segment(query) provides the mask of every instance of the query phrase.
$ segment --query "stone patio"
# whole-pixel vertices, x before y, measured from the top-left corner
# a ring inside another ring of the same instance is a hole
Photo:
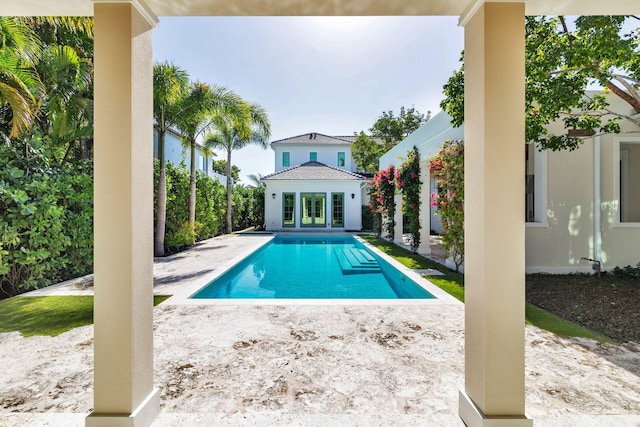
[[[154,309],[155,384],[161,391],[162,409],[153,426],[268,425],[295,426],[463,426],[457,414],[459,389],[464,386],[464,308],[462,304],[358,305],[351,304],[281,305],[271,300],[270,304],[178,305],[165,302]],[[617,346],[576,339],[565,339],[527,325],[526,372],[527,415],[539,426],[640,426],[640,345],[633,343]],[[81,426],[92,407],[93,327],[88,325],[54,337],[22,338],[17,332],[0,334],[0,356],[4,365],[0,375],[0,426]],[[237,235],[213,239],[187,252],[156,261],[154,271],[156,293],[173,293],[223,269],[262,243],[269,236]],[[71,283],[41,292],[63,294],[78,285]],[[90,293],[89,287],[75,290]]]

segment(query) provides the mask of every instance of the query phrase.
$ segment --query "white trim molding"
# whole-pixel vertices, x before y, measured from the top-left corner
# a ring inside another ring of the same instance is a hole
[[[640,222],[621,222],[621,200],[622,196],[621,192],[620,173],[620,168],[621,154],[620,145],[623,143],[632,143],[640,145],[640,135],[635,136],[623,137],[614,137],[613,152],[613,162],[614,164],[612,169],[614,188],[614,195],[616,202],[616,207],[615,220],[613,224],[613,228],[636,228],[640,227]]]

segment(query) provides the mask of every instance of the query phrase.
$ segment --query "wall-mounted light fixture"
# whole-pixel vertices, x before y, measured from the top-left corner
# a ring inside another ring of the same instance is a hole
[[[272,193],[272,199],[275,199],[276,197],[276,193]]]
[[[355,198],[355,194],[353,193],[351,193],[351,198],[354,199]]]

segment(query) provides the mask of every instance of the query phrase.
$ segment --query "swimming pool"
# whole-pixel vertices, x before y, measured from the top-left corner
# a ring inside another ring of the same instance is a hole
[[[305,299],[434,299],[433,295],[377,255],[368,250],[363,244],[351,236],[303,235],[279,235],[190,297],[196,299],[241,299],[245,298],[260,299],[286,298]]]

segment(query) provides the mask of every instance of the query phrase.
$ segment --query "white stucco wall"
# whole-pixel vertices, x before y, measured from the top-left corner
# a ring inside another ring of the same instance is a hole
[[[640,142],[640,129],[627,121],[621,121],[622,130],[621,134],[600,135],[600,153],[595,152],[595,138],[586,138],[582,146],[574,151],[535,151],[535,222],[526,223],[525,239],[526,245],[526,272],[566,273],[571,272],[591,272],[591,264],[580,258],[597,258],[603,262],[606,270],[617,266],[636,265],[640,260],[640,222],[621,222],[619,209],[620,191],[620,143]],[[445,113],[439,113],[414,133],[383,156],[380,161],[380,167],[399,166],[407,152],[413,145],[417,146],[423,159],[427,159],[438,151],[445,139],[463,139],[463,127],[455,129],[446,126],[450,118]],[[635,179],[635,158],[631,158],[629,185],[631,207],[640,197],[640,181]],[[609,97],[613,110],[631,113],[627,105],[616,97]],[[600,157],[600,188],[594,188],[597,172],[594,168],[594,160],[598,153]],[[561,122],[548,127],[552,133],[560,134],[566,132]],[[440,231],[439,219],[431,213],[431,230]],[[600,224],[595,224],[596,209],[600,210]],[[595,197],[599,193],[600,205],[594,206]],[[598,228],[600,235],[600,252],[597,244]],[[433,182],[429,186],[435,190]]]
[[[380,169],[384,169],[391,165],[395,167],[399,167],[406,156],[407,152],[414,146],[418,148],[422,162],[426,162],[439,151],[442,145],[447,139],[452,140],[463,139],[464,135],[464,127],[452,128],[450,122],[451,119],[449,115],[443,112],[439,112],[426,123],[381,157],[379,165]],[[430,209],[430,225],[422,225],[437,233],[443,232],[440,218],[435,207],[430,207],[430,198],[422,201],[421,209]],[[437,190],[437,185],[431,176],[430,182],[423,182],[422,185],[429,189],[429,194]]]
[[[331,218],[331,193],[344,193],[344,227],[338,230],[362,230],[361,207],[363,203],[361,185],[362,181],[285,181],[267,181],[265,195],[265,217],[266,229],[271,231],[282,230],[326,230],[336,230],[330,226]],[[325,216],[329,227],[301,227],[301,202],[300,197],[301,193],[326,193],[326,209]],[[282,194],[286,193],[295,193],[295,227],[283,227],[282,220],[283,199]],[[273,194],[277,195],[274,200]]]
[[[462,140],[464,137],[464,131],[463,127],[455,128],[451,128],[451,117],[444,112],[440,112],[435,115],[426,123],[386,153],[380,159],[380,169],[384,169],[390,165],[399,166],[406,154],[413,146],[417,147],[420,153],[421,159],[426,160],[438,152],[445,140]]]
[[[178,165],[183,161],[187,169],[190,170],[190,155],[189,151],[183,148],[180,138],[172,132],[167,132],[165,135],[165,161]],[[215,172],[212,167],[212,159],[211,157],[201,160],[204,156],[200,147],[197,147],[196,152],[196,168],[204,172],[209,176],[219,181],[221,184],[226,185],[226,176]],[[153,150],[154,154],[154,158],[158,159],[158,135],[154,128],[154,146]],[[205,167],[201,167],[203,163]]]
[[[344,145],[340,144],[319,144],[315,145],[309,144],[275,144],[271,146],[275,154],[275,172],[305,163],[310,161],[310,152],[317,152],[317,160],[318,162],[350,171],[355,171],[353,162],[351,156],[351,148],[350,144],[346,143]],[[282,152],[290,152],[290,166],[282,166]],[[338,152],[345,152],[345,166],[338,166],[337,162],[338,158]]]
[[[640,222],[621,223],[619,213],[619,143],[626,141],[640,141],[640,129],[627,121],[621,121],[622,131],[620,135],[610,134],[600,136],[600,150],[596,151],[595,137],[585,139],[583,144],[577,151],[547,151],[546,173],[535,179],[543,179],[546,193],[546,210],[543,221],[537,224],[528,223],[526,229],[526,267],[528,272],[542,272],[559,273],[592,271],[590,263],[579,258],[596,258],[602,261],[606,270],[617,266],[636,265],[640,260]],[[629,107],[617,97],[609,96],[613,111],[628,112]],[[594,168],[594,158],[600,154],[600,188],[594,187],[597,172]],[[640,199],[640,181],[634,181],[629,198]],[[554,133],[566,132],[560,123],[550,126]],[[598,227],[600,231],[601,251],[597,252]],[[601,197],[599,206],[594,204],[596,193]],[[600,215],[599,224],[594,223],[598,210]]]

